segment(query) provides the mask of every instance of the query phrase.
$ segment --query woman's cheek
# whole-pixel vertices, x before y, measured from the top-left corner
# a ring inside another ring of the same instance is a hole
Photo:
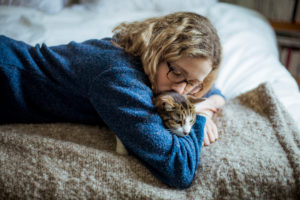
[[[170,85],[168,80],[160,79],[158,82],[158,92],[161,92],[170,91],[171,89]]]

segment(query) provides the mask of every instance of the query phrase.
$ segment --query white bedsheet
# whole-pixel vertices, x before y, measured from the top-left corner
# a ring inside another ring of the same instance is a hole
[[[146,8],[142,9],[143,4],[138,1],[132,1],[132,4],[128,4],[128,0],[122,4],[118,4],[114,1],[102,1],[106,3],[94,5],[98,8],[89,11],[84,5],[79,5],[68,8],[57,14],[51,15],[27,8],[0,6],[0,33],[11,37],[15,39],[22,40],[33,45],[37,43],[45,43],[48,45],[54,45],[66,43],[73,40],[79,42],[89,39],[95,38],[112,37],[111,29],[121,22],[140,20],[149,17],[162,15],[176,11],[193,11],[208,17],[216,27],[220,36],[223,49],[223,59],[220,74],[216,84],[228,99],[232,98],[242,93],[254,88],[263,82],[270,82],[279,99],[300,127],[300,96],[299,89],[295,81],[280,62],[274,33],[272,29],[264,19],[258,13],[239,7],[222,3],[214,3],[203,6],[189,5],[192,7],[183,7],[177,3],[170,7],[163,4],[155,5],[150,6],[149,0]]]

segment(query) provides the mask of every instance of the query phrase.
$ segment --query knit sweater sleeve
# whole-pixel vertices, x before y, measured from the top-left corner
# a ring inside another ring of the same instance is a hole
[[[203,96],[206,98],[207,98],[213,95],[219,95],[225,99],[226,101],[226,98],[223,94],[219,89],[215,87],[215,83],[210,90]]]
[[[191,184],[198,166],[204,131],[205,118],[201,116],[197,116],[197,121],[189,135],[185,137],[178,137],[172,134],[164,128],[163,123],[156,111],[152,103],[152,94],[151,90],[145,83],[143,72],[133,68],[123,67],[116,68],[112,67],[104,71],[95,78],[89,92],[91,102],[102,119],[108,126],[120,139],[130,153],[140,159],[151,172],[163,182],[171,187],[182,188],[186,188]]]

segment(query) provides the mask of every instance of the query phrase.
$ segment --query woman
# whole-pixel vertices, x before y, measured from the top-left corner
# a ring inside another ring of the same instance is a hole
[[[191,183],[198,165],[203,138],[206,146],[217,138],[217,130],[211,118],[218,108],[224,104],[224,100],[220,92],[216,88],[211,89],[217,74],[221,56],[220,42],[215,30],[207,19],[194,13],[179,12],[158,18],[152,18],[144,21],[127,24],[122,24],[116,27],[113,39],[91,40],[81,43],[72,42],[66,45],[49,47],[45,45],[32,47],[22,42],[13,40],[4,36],[0,36],[0,123],[41,123],[68,122],[92,124],[106,124],[119,137],[130,153],[138,158],[163,182],[173,187],[184,188],[188,187]],[[153,94],[170,90],[200,97],[204,95],[209,98],[196,106],[197,112],[206,115],[206,117],[199,115],[193,129],[189,135],[181,138],[174,135],[165,129],[152,103]]]

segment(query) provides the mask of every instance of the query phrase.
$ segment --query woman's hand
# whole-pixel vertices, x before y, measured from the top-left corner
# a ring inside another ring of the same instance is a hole
[[[214,142],[218,139],[218,131],[217,127],[210,117],[206,117],[206,122],[204,130],[204,137],[203,144],[204,146],[208,146],[210,144]]]
[[[214,122],[213,123],[212,116],[213,116],[215,112],[211,110],[207,109],[206,111],[201,111],[203,112],[197,113],[199,114],[205,117],[206,117],[206,121],[204,129],[204,137],[203,144],[204,146],[208,146],[210,144],[214,142],[218,139],[218,131],[217,127]]]
[[[198,103],[195,104],[196,112],[198,114],[202,115],[206,117],[206,122],[204,130],[204,139],[203,144],[206,146],[214,142],[218,139],[218,131],[217,127],[213,121],[212,119],[213,115],[220,109],[221,105],[222,107],[225,103],[225,101],[221,96],[217,95],[212,95],[212,96],[205,100],[205,101]]]
[[[215,112],[216,113],[219,109],[220,108],[213,104],[213,103],[210,98],[209,98],[204,101],[199,103],[193,104],[195,105],[195,109],[196,113],[201,115],[201,114],[207,117],[210,117],[211,118]]]

